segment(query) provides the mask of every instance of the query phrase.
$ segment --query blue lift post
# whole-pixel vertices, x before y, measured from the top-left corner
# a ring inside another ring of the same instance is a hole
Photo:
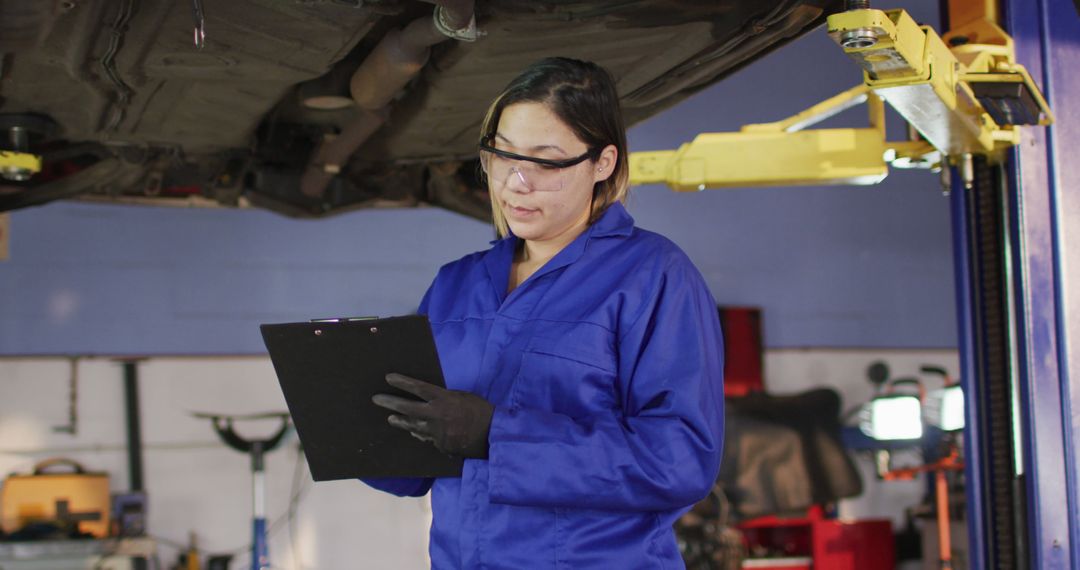
[[[1013,352],[1009,359],[1017,380],[1019,439],[1023,468],[1023,520],[1027,526],[1026,546],[1016,551],[1033,570],[1080,568],[1080,386],[1080,154],[1075,150],[1080,147],[1080,5],[1070,0],[1003,0],[1005,29],[1015,41],[1018,62],[1026,66],[1047,97],[1059,121],[1048,129],[1025,129],[1023,143],[1011,152],[1007,172],[1008,197],[1003,225],[1009,287],[1005,287],[1006,325]],[[993,533],[987,522],[994,515],[985,500],[993,491],[984,466],[988,447],[1005,443],[993,441],[977,403],[982,388],[975,372],[985,365],[985,355],[973,340],[979,336],[976,300],[972,299],[972,231],[980,222],[964,210],[963,186],[957,184],[952,202],[961,362],[968,398],[967,468],[971,568],[994,568],[1001,562],[994,553]]]
[[[1073,568],[1080,566],[1080,434],[1080,193],[1080,164],[1077,160],[1077,149],[1080,145],[1080,61],[1080,2],[1064,0],[1044,1],[1042,2],[1043,54],[1047,89],[1051,91],[1052,100],[1062,112],[1063,121],[1049,132],[1049,150],[1052,168],[1054,237],[1058,314],[1057,327],[1059,371],[1062,389],[1066,482],[1068,487],[1071,559]]]
[[[1080,308],[1080,272],[1080,243],[1075,225],[1080,223],[1080,202],[1077,197],[1080,169],[1075,150],[1080,141],[1076,99],[1080,97],[1080,83],[1075,75],[1080,68],[1080,14],[1072,0],[1014,0],[1006,3],[1006,22],[1016,44],[1017,57],[1040,83],[1060,121],[1043,132],[1024,133],[1032,138],[1013,151],[1012,160],[1013,210],[1011,241],[1015,274],[1021,395],[1028,505],[1028,530],[1032,568],[1073,568],[1080,564],[1080,496],[1076,485],[1080,467],[1076,446],[1080,432],[1080,360],[1079,340],[1080,320],[1074,318]]]

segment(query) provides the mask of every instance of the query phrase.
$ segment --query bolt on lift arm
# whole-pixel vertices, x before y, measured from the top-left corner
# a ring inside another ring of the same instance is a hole
[[[630,184],[664,183],[678,192],[735,187],[879,183],[887,174],[889,165],[902,168],[941,168],[943,164],[966,164],[975,153],[997,157],[1003,149],[1019,144],[1019,125],[1051,125],[1054,116],[1024,66],[1016,64],[1011,38],[989,20],[976,19],[940,38],[931,27],[918,25],[904,10],[854,9],[828,17],[829,34],[864,71],[864,83],[786,119],[772,123],[745,126],[737,132],[703,134],[674,151],[637,152],[630,155]],[[869,128],[804,129],[864,101],[869,106]],[[895,109],[918,135],[909,141],[886,141],[882,99]]]

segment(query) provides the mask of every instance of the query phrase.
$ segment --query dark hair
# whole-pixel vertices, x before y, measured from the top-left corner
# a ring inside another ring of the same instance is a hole
[[[560,57],[551,57],[535,62],[509,83],[490,105],[481,128],[481,142],[489,141],[496,133],[503,109],[515,103],[541,103],[547,105],[562,122],[567,125],[590,150],[598,150],[614,144],[618,158],[608,179],[595,183],[590,223],[594,222],[611,204],[625,200],[629,177],[626,136],[614,81],[610,73],[595,63]],[[508,235],[508,227],[492,194],[493,220],[500,235]]]

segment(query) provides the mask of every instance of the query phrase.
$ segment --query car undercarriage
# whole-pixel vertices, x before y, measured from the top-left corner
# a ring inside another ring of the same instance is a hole
[[[432,3],[413,0],[60,0],[2,0],[0,10],[0,149],[8,159],[0,164],[0,212],[66,199],[179,206],[263,207],[293,217],[317,217],[361,208],[435,206],[485,219],[490,205],[477,175],[476,149],[479,127],[488,103],[518,71],[541,57],[557,55],[594,60],[614,73],[628,125],[649,118],[822,23],[841,3],[831,0],[699,1],[440,0]]]

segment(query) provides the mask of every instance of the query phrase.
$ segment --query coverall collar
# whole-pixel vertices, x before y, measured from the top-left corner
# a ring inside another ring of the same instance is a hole
[[[591,225],[558,253],[525,282],[531,281],[551,272],[571,264],[581,258],[589,241],[594,238],[619,237],[627,237],[633,232],[634,220],[621,203],[617,202],[607,208],[598,220]],[[508,237],[493,242],[493,251],[485,258],[485,264],[490,280],[501,300],[505,300],[510,268],[514,253],[520,240],[511,233]]]
[[[591,237],[598,237],[629,236],[631,233],[634,225],[634,221],[621,202],[616,202],[607,208],[600,218],[591,227]]]

